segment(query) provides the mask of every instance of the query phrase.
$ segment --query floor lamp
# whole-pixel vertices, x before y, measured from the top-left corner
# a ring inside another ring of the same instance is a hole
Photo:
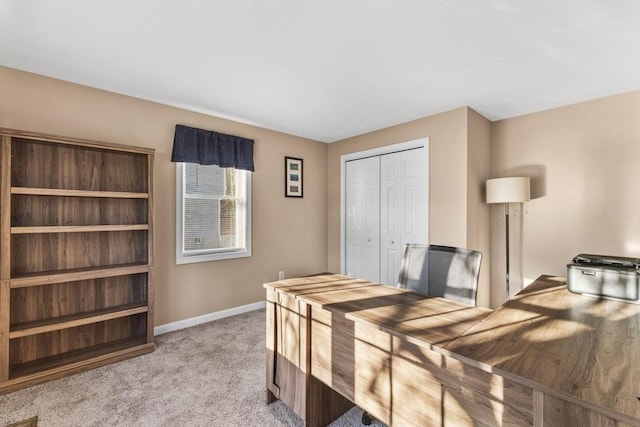
[[[530,200],[530,177],[507,177],[503,178],[490,179],[486,181],[486,201],[488,204],[499,203],[504,203],[505,207],[505,230],[506,252],[506,299],[509,300],[510,296],[510,288],[509,275],[510,271],[509,252],[509,203],[516,203],[525,202]]]

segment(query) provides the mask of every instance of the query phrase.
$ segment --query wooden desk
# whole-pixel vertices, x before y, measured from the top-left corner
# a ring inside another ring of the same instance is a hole
[[[267,373],[268,402],[280,398],[310,426],[325,426],[355,403],[389,425],[444,426],[484,425],[587,426],[640,426],[640,365],[640,306],[592,299],[569,293],[562,279],[543,276],[505,305],[493,312],[438,298],[423,297],[404,290],[337,275],[326,275],[264,284],[267,291]]]
[[[604,426],[613,425],[612,419],[640,426],[640,306],[636,305],[597,299],[574,294],[567,290],[565,278],[542,276],[532,284],[445,348],[461,358],[533,388],[535,400],[542,400],[536,408],[545,425],[559,419],[566,421],[564,425]]]

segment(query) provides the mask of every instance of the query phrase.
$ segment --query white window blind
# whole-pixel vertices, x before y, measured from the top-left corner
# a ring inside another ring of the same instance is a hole
[[[250,215],[250,172],[231,168],[223,168],[213,165],[200,165],[192,163],[177,163],[177,203],[178,224],[177,235],[177,251],[176,260],[177,264],[251,256]]]

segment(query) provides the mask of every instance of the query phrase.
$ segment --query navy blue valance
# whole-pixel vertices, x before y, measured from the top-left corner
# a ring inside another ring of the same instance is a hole
[[[253,152],[254,141],[250,139],[176,124],[171,162],[185,162],[203,165],[217,165],[221,167],[254,171]]]

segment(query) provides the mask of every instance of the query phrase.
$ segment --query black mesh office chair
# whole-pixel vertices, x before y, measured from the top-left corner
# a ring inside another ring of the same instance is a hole
[[[406,289],[428,296],[437,296],[475,306],[477,301],[477,291],[479,274],[482,257],[482,253],[474,250],[438,245],[406,244],[397,286]],[[362,416],[362,424],[369,425],[373,422],[373,417],[365,411]]]

